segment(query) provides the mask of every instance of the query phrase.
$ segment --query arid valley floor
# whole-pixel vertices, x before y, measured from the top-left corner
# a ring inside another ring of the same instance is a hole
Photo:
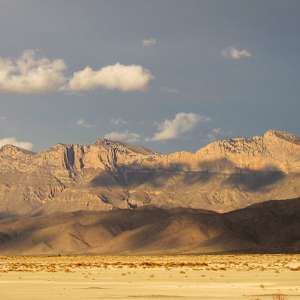
[[[234,299],[262,300],[267,299],[300,299],[300,255],[229,255],[170,256],[97,256],[25,257],[0,257],[0,299],[10,300],[19,299],[25,300],[76,299],[80,300],[91,299],[224,299],[236,300]]]

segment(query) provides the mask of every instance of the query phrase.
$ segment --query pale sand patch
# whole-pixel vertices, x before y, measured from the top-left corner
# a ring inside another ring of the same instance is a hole
[[[284,264],[292,260],[298,260],[300,256],[215,256],[181,257],[149,257],[148,262],[160,264],[164,261],[169,264],[174,263],[175,267],[168,267],[156,265],[145,267],[144,262],[148,257],[88,257],[24,258],[20,257],[14,258],[0,258],[0,269],[11,271],[0,272],[0,299],[11,300],[50,300],[126,299],[197,299],[201,300],[226,299],[231,300],[244,299],[249,300],[258,298],[262,300],[272,299],[272,295],[279,292],[288,295],[288,299],[300,299],[300,271],[289,271]],[[179,267],[175,264],[187,263],[192,261],[198,262],[199,266],[185,266]],[[255,261],[258,267],[252,270],[247,270],[248,265]],[[210,270],[210,268],[216,269],[217,261],[223,270]],[[200,269],[203,264],[203,258],[207,263],[206,269]],[[101,265],[104,260],[108,264],[105,266]],[[22,271],[13,271],[14,267]],[[59,270],[53,273],[52,269]],[[33,271],[37,268],[41,271]],[[22,261],[24,264],[21,269]],[[264,263],[265,267],[261,268]]]

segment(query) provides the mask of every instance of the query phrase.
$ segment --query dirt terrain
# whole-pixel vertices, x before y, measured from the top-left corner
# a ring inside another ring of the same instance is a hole
[[[230,251],[283,252],[294,252],[300,250],[300,198],[291,200],[273,201],[258,204],[239,210],[224,214],[208,211],[182,208],[174,209],[162,209],[156,208],[128,210],[120,209],[104,212],[83,211],[45,215],[4,217],[0,221],[0,255],[28,255],[113,254],[148,254],[182,254],[221,253]]]
[[[0,257],[0,293],[1,299],[12,300],[18,299],[27,300],[45,300],[56,299],[60,300],[87,299],[197,299],[204,300],[211,299],[250,300],[279,299],[279,294],[285,299],[300,299],[300,255],[232,255],[172,256],[87,256],[65,257]]]

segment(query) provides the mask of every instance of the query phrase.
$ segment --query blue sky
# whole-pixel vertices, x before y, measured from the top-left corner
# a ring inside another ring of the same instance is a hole
[[[300,45],[300,1],[252,0],[159,0],[61,1],[55,0],[33,1],[0,0],[0,103],[0,144],[11,143],[38,151],[57,143],[90,143],[103,136],[144,145],[158,151],[195,150],[212,140],[226,137],[258,135],[269,129],[287,130],[300,135],[299,111]]]

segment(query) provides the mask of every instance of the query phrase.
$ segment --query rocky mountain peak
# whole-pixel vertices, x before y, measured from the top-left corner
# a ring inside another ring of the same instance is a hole
[[[58,144],[44,151],[33,153],[8,144],[0,149],[0,211],[26,213],[38,208],[45,211],[108,210],[114,207],[123,208],[147,205],[173,207],[184,206],[225,211],[268,199],[292,198],[300,196],[300,141],[296,136],[286,132],[271,130],[261,136],[232,138],[213,142],[193,153],[184,151],[167,154],[159,154],[143,147],[101,138],[92,144]]]
[[[21,159],[19,160],[28,158],[33,155],[34,155],[34,153],[30,151],[26,150],[10,144],[9,144],[2,146],[0,149],[0,157],[6,157],[10,159],[17,159],[15,160]]]
[[[263,136],[265,139],[269,139],[272,140],[272,139],[276,140],[281,139],[281,140],[300,145],[300,138],[295,135],[285,131],[273,130],[269,130],[265,132]]]
[[[197,151],[204,152],[212,154],[219,154],[224,155],[239,154],[256,155],[258,154],[271,155],[271,152],[278,151],[286,151],[288,146],[287,147],[286,142],[293,144],[296,146],[300,145],[300,139],[295,135],[284,131],[272,130],[267,130],[264,134],[260,136],[248,137],[243,137],[231,138],[223,140],[219,140],[211,143]],[[276,149],[274,147],[276,144]]]
[[[113,149],[121,153],[126,153],[133,152],[137,154],[147,155],[150,154],[154,154],[157,152],[153,152],[153,151],[142,146],[130,144],[118,141],[115,141],[104,138],[105,139],[98,139],[94,144],[105,148],[108,149]]]

